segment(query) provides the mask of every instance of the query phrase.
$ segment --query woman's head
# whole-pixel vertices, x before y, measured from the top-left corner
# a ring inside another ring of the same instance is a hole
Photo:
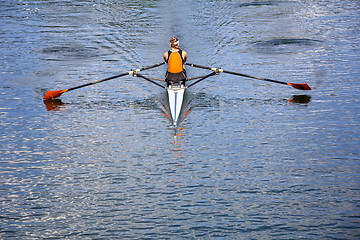
[[[176,49],[180,49],[179,46],[179,41],[176,37],[172,37],[170,40],[170,45],[171,47]]]

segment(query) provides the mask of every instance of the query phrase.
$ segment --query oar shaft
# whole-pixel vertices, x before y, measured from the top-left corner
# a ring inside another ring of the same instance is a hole
[[[78,86],[67,89],[58,90],[54,91],[47,91],[43,99],[46,100],[54,99],[61,96],[63,93],[69,91],[92,85],[102,82],[117,78],[128,75],[135,75],[139,72],[145,70],[146,70],[160,66],[166,63],[162,62],[161,63],[155,64],[150,66],[144,67],[140,69],[132,70],[128,72],[123,73],[115,76],[110,77],[100,80],[88,83]]]
[[[96,84],[102,82],[117,78],[124,76],[129,75],[129,72],[125,72],[127,73],[123,73],[115,76],[110,77],[100,80],[88,83],[78,86],[71,88],[68,89],[68,91],[74,90],[80,88]]]
[[[135,70],[134,70],[127,72],[114,76],[110,77],[100,80],[89,83],[88,83],[78,86],[71,88],[68,89],[68,91],[74,90],[80,88],[92,85],[102,82],[110,80],[121,77],[128,75],[131,75],[138,72],[146,70],[160,66],[164,64],[164,62],[160,63],[145,67]]]
[[[245,74],[233,72],[232,71],[222,70],[222,72],[231,74],[240,76],[250,78],[266,81],[282,84],[287,85],[287,83],[285,82],[280,81],[271,79],[258,77],[254,76],[252,76]]]
[[[288,83],[284,82],[265,78],[257,77],[245,74],[229,71],[216,68],[213,68],[199,65],[195,64],[187,63],[185,64],[194,67],[205,69],[221,72],[222,72],[239,76],[250,78],[266,81],[277,83],[288,85],[286,84]]]

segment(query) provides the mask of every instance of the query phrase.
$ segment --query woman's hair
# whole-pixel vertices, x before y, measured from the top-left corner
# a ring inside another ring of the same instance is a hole
[[[179,41],[176,37],[172,37],[170,40],[170,45],[171,47],[176,49],[180,49],[179,46]]]

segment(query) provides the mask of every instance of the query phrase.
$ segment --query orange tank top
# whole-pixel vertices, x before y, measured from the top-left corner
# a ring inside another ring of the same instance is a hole
[[[180,49],[179,51],[173,52],[169,51],[168,54],[168,72],[173,73],[178,73],[183,71],[183,63],[182,52]]]

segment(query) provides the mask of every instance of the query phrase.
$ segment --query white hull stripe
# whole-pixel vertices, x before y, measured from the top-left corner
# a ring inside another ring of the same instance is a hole
[[[176,123],[177,119],[177,96],[178,92],[175,92],[175,98],[174,107],[175,111],[174,114],[175,112],[174,116],[174,120]]]

